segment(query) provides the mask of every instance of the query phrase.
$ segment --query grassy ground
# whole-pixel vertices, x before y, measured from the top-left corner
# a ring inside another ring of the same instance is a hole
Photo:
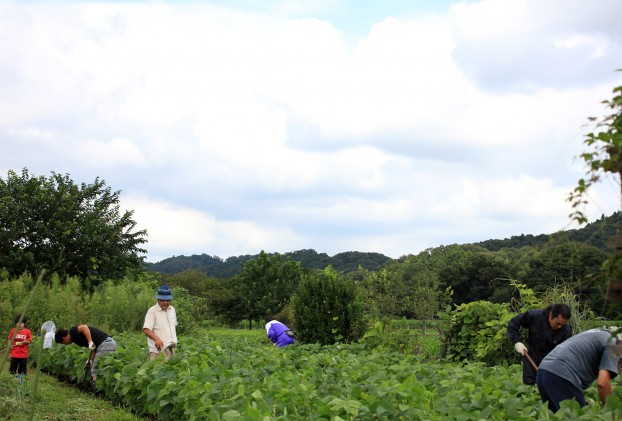
[[[29,374],[29,378],[22,388],[21,397],[18,388],[19,381],[5,370],[0,375],[0,418],[13,421],[34,420],[50,420],[59,421],[72,420],[107,421],[111,420],[134,421],[146,419],[137,416],[103,399],[96,399],[89,393],[82,392],[76,388],[65,384],[50,376],[43,373],[39,375],[36,399],[34,406],[34,412],[31,416],[35,378],[33,374]]]

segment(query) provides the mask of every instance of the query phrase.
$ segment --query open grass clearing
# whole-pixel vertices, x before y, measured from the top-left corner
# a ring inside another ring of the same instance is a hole
[[[29,374],[26,382],[22,384],[21,398],[18,388],[19,380],[6,371],[0,374],[0,412],[2,420],[19,421],[31,420],[67,421],[71,420],[108,421],[112,420],[127,421],[146,420],[117,405],[111,404],[108,400],[95,398],[91,394],[80,390],[74,386],[68,385],[45,373],[40,373],[38,383],[34,412],[31,416],[35,380],[33,371]]]

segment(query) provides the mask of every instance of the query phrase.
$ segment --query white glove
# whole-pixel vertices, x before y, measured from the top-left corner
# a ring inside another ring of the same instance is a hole
[[[89,368],[90,367],[92,362],[91,363],[91,359],[87,359],[87,360],[84,366],[85,368]]]
[[[90,343],[89,341],[89,349],[94,350],[96,349],[96,346],[92,340]]]
[[[516,351],[521,355],[524,356],[526,351],[528,351],[527,347],[521,342],[517,342],[514,346]]]

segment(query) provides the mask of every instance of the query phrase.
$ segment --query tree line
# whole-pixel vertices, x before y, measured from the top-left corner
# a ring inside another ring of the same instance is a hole
[[[602,218],[584,228],[548,236],[517,236],[504,240],[491,240],[477,244],[439,246],[392,260],[376,253],[342,253],[336,261],[312,250],[282,255],[275,253],[226,259],[240,267],[216,278],[214,268],[223,263],[219,258],[206,256],[211,273],[190,264],[207,260],[201,256],[181,259],[183,271],[163,273],[145,271],[142,244],[146,243],[146,230],[138,230],[131,213],[119,211],[119,192],[113,192],[98,177],[93,184],[75,184],[68,175],[32,176],[24,168],[20,175],[10,169],[6,178],[0,178],[0,318],[10,321],[16,312],[31,312],[35,322],[51,315],[69,323],[89,321],[122,330],[139,327],[143,307],[148,306],[154,286],[167,282],[173,286],[186,327],[206,322],[256,327],[268,313],[296,327],[304,340],[323,344],[369,338],[386,320],[439,318],[449,324],[444,350],[448,357],[486,359],[486,354],[497,355],[506,319],[514,312],[555,302],[574,302],[573,324],[597,315],[620,320],[622,296],[622,240],[619,234],[621,213]],[[587,135],[585,143],[591,149],[580,156],[588,166],[587,179],[581,179],[568,198],[574,212],[569,216],[582,224],[587,223],[583,210],[589,188],[606,175],[622,176],[622,86],[614,88],[614,99],[604,102],[614,113],[594,121],[598,130]]]
[[[449,306],[484,300],[494,303],[510,303],[516,294],[515,283],[523,284],[539,293],[562,286],[567,288],[597,315],[617,319],[620,309],[603,299],[608,281],[602,273],[602,264],[611,255],[594,246],[575,242],[553,243],[540,248],[504,249],[494,252],[477,245],[454,245],[431,248],[420,253],[388,261],[381,269],[373,271],[363,268],[347,273],[328,268],[346,282],[357,287],[366,313],[372,319],[388,320],[397,318],[418,319],[433,319],[440,310]],[[284,312],[279,316],[288,320],[287,309],[302,278],[323,270],[305,268],[290,257],[262,252],[242,265],[240,273],[228,278],[215,278],[195,268],[173,275],[160,275],[167,283],[185,288],[192,294],[205,298],[209,304],[210,317],[232,325],[243,320],[259,320],[267,313]]]
[[[618,227],[622,224],[622,212],[616,212],[609,216],[602,215],[599,219],[579,229],[561,231],[551,234],[528,235],[522,234],[503,239],[493,239],[471,244],[495,252],[504,249],[519,249],[526,247],[541,249],[552,243],[575,242],[594,246],[609,254],[613,251],[609,243],[611,237],[617,234]],[[205,254],[186,256],[173,256],[156,263],[145,263],[145,268],[150,271],[173,275],[193,268],[217,278],[228,278],[241,272],[242,265],[258,255],[250,255],[232,256],[225,259]],[[324,269],[330,265],[333,269],[347,273],[355,271],[361,267],[373,271],[378,270],[393,259],[380,253],[361,252],[353,251],[339,253],[331,257],[325,253],[319,253],[311,248],[281,254],[285,257],[290,257],[294,260],[300,262],[303,268],[316,269]]]
[[[612,252],[587,242],[574,241],[573,238],[601,239],[619,220],[621,214],[617,213],[575,232],[550,236],[545,244],[538,235],[529,243],[530,238],[519,237],[519,247],[512,247],[512,238],[504,248],[500,243],[452,245],[430,248],[417,254],[391,259],[378,253],[346,252],[330,258],[313,250],[303,250],[283,255],[263,251],[258,255],[226,259],[228,263],[238,266],[238,270],[225,277],[216,276],[201,266],[172,274],[149,272],[159,282],[182,288],[195,298],[196,316],[231,325],[246,323],[251,327],[270,313],[293,323],[296,319],[295,307],[302,283],[333,282],[354,287],[358,302],[350,308],[359,307],[368,320],[386,320],[398,318],[429,319],[446,306],[485,300],[495,303],[507,302],[513,298],[512,280],[535,290],[563,285],[568,287],[598,315],[617,319],[617,311],[603,299],[607,282],[601,268]],[[25,168],[20,175],[10,170],[6,179],[0,178],[0,265],[3,279],[10,280],[28,273],[34,278],[44,271],[50,276],[56,275],[60,284],[73,277],[80,279],[81,288],[91,294],[108,282],[118,283],[140,279],[145,271],[140,245],[146,242],[146,231],[137,229],[131,212],[119,212],[119,192],[112,192],[99,178],[92,184],[77,185],[66,175],[53,174],[49,178],[31,176]],[[219,258],[202,255],[189,258],[194,263],[206,262],[216,265],[224,263]]]
[[[234,256],[223,259],[217,256],[212,256],[205,254],[186,256],[174,256],[155,263],[145,263],[146,270],[171,275],[192,269],[196,269],[217,278],[227,278],[239,274],[242,269],[242,265],[259,255],[248,255]],[[329,266],[336,270],[347,273],[358,270],[359,266],[371,270],[379,269],[392,258],[379,253],[350,251],[336,254],[332,257],[325,253],[319,253],[312,249],[305,249],[281,254],[284,258],[290,257],[294,260],[300,262],[303,268],[312,269],[323,269]]]

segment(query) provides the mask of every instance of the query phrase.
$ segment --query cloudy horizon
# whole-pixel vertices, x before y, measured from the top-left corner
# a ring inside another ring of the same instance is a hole
[[[311,249],[331,255],[347,251],[376,252],[395,258],[441,245],[471,243],[523,234],[547,234],[576,227],[566,198],[586,171],[577,157],[583,150],[588,117],[604,115],[603,100],[611,98],[613,88],[622,84],[622,2],[615,0],[522,0],[375,2],[367,0],[167,1],[5,1],[0,4],[0,175],[27,168],[32,175],[68,174],[77,183],[92,183],[98,176],[114,191],[120,190],[122,207],[133,210],[137,228],[148,230],[147,261],[154,263],[173,256],[200,254],[226,257]],[[590,192],[587,214],[590,222],[621,209],[619,181],[607,178]]]

